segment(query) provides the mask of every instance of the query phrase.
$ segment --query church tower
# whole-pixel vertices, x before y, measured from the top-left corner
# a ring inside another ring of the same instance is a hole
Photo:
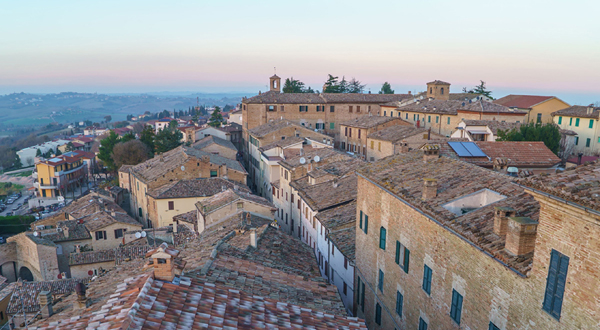
[[[427,83],[427,97],[432,98],[438,100],[449,100],[450,88],[450,83],[438,80],[436,80],[431,82]]]
[[[281,85],[280,87],[281,78],[279,77],[275,74],[269,78],[270,80],[270,91],[275,92],[281,92]]]

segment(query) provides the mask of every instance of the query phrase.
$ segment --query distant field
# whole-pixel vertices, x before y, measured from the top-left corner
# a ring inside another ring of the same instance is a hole
[[[25,171],[23,172],[15,173],[11,174],[7,174],[7,175],[15,177],[27,177],[31,176],[33,171]]]

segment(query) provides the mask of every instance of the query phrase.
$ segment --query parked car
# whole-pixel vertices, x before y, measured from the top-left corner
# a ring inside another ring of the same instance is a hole
[[[13,214],[13,212],[8,212],[7,211],[6,216],[12,216]]]

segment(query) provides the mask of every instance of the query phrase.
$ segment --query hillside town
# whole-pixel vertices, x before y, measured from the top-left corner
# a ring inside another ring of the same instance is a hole
[[[600,161],[600,106],[568,104],[557,96],[508,95],[495,99],[481,92],[455,92],[451,83],[439,80],[422,83],[422,92],[392,93],[336,93],[323,91],[295,93],[283,91],[280,76],[268,77],[268,90],[244,99],[227,113],[213,108],[206,116],[172,113],[147,121],[144,115],[131,117],[123,127],[83,126],[80,133],[60,136],[16,152],[23,166],[31,168],[31,189],[5,198],[3,215],[32,215],[36,219],[0,245],[0,329],[422,329],[600,329]]]

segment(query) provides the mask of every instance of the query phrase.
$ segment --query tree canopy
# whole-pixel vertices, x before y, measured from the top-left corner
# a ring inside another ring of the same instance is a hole
[[[120,142],[115,145],[113,149],[112,156],[114,162],[117,169],[124,165],[136,165],[148,159],[149,155],[149,151],[147,146],[142,142],[136,139],[125,142]]]
[[[286,79],[283,88],[283,92],[286,93],[314,93],[314,91],[311,87],[306,87],[304,83],[291,77]]]
[[[554,153],[558,155],[560,147],[561,134],[560,134],[558,126],[552,123],[541,124],[539,123],[522,124],[518,129],[513,129],[508,131],[498,130],[498,134],[497,141],[543,141],[546,146]]]
[[[221,127],[221,123],[223,122],[223,118],[221,113],[220,111],[220,107],[216,106],[213,112],[212,113],[208,123],[209,126],[216,127]]]
[[[99,149],[98,158],[103,161],[109,172],[114,172],[117,170],[116,166],[112,157],[113,148],[119,141],[119,137],[114,131],[110,131],[107,137],[101,140]]]
[[[146,145],[149,151],[149,155],[152,157],[154,154],[155,147],[154,143],[155,135],[154,130],[152,126],[146,125],[143,129],[140,134],[140,141]]]
[[[384,82],[382,86],[380,92],[379,90],[379,94],[394,94],[394,90],[391,89],[391,86],[388,81]]]
[[[483,95],[493,99],[491,95],[493,91],[488,90],[486,87],[486,82],[482,80],[480,80],[480,84],[469,90],[468,91],[466,87],[463,88],[463,92]]]
[[[330,73],[326,82],[325,81],[323,92],[326,93],[362,93],[366,85],[363,84],[359,81],[353,78],[349,81],[347,81],[344,76],[341,81],[337,81],[340,78],[332,76]]]
[[[166,152],[175,148],[182,144],[181,140],[183,135],[177,128],[177,122],[174,120],[169,123],[169,126],[161,130],[155,135],[154,140],[154,153],[161,153]]]

